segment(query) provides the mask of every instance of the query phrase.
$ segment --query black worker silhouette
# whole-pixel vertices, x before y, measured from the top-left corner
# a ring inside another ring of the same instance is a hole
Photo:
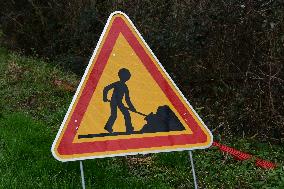
[[[136,112],[136,110],[132,103],[130,99],[128,87],[127,87],[126,82],[130,79],[131,75],[130,71],[125,68],[123,68],[119,70],[118,75],[120,80],[116,82],[110,84],[105,87],[103,91],[103,100],[104,102],[108,102],[107,95],[109,90],[113,89],[113,93],[110,102],[111,114],[106,124],[105,125],[104,129],[110,133],[114,132],[112,128],[114,123],[117,118],[117,109],[119,109],[122,113],[124,117],[126,129],[126,133],[132,133],[134,129],[132,125],[131,118],[129,111],[130,110],[134,112]],[[128,106],[128,108],[126,108],[122,101],[123,101],[123,97],[125,97],[125,100]]]
[[[109,133],[103,133],[82,135],[78,135],[78,139],[85,138],[101,137],[108,136],[129,135],[133,134],[154,133],[160,132],[181,131],[186,130],[182,124],[179,119],[171,109],[168,105],[158,106],[156,113],[151,112],[151,113],[147,115],[143,113],[137,111],[133,105],[130,99],[129,90],[126,84],[126,82],[130,79],[131,75],[130,70],[123,68],[118,71],[119,80],[106,86],[103,91],[103,102],[110,102],[110,116],[104,127],[104,129]],[[134,131],[129,110],[143,116],[146,123],[140,131]],[[113,132],[113,128],[114,123],[117,118],[117,108],[121,111],[124,117],[126,129],[126,132]],[[107,98],[108,93],[113,88],[112,98],[109,101]],[[122,103],[124,97],[128,107],[127,107]]]

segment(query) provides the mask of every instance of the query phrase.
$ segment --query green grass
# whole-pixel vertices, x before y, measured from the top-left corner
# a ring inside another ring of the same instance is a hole
[[[65,114],[74,92],[66,91],[62,87],[54,85],[54,80],[61,80],[76,86],[79,79],[76,75],[62,71],[59,67],[55,67],[40,60],[22,57],[0,48],[0,93],[1,97],[0,132],[0,188],[81,188],[79,162],[62,163],[54,159],[51,153],[50,148],[60,124]],[[193,184],[190,165],[187,152],[177,152],[173,153],[167,153],[99,159],[84,161],[84,165],[87,188],[193,188]],[[283,169],[284,153],[284,146],[276,145],[253,140],[230,136],[225,138],[222,142],[236,148],[256,155],[260,157],[278,163],[278,168],[274,170],[264,170],[255,166],[253,160],[243,162],[235,160],[231,157],[219,152],[217,148],[212,148],[205,150],[197,150],[193,152],[198,180],[199,188],[284,188],[284,173]]]

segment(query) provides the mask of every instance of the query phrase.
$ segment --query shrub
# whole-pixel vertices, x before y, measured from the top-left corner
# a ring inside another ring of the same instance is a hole
[[[241,133],[280,140],[283,136],[284,89],[283,79],[284,35],[284,4],[282,0],[268,1],[219,1],[215,0],[157,1],[144,1],[136,0],[127,2],[119,0],[102,2],[87,0],[36,1],[32,0],[19,0],[15,1],[6,1],[0,9],[1,13],[1,27],[4,38],[3,43],[11,48],[20,50],[26,53],[54,59],[67,67],[71,67],[79,73],[86,65],[87,60],[94,48],[109,14],[116,10],[121,10],[128,14],[162,63],[186,95],[193,103],[209,126],[220,131],[224,130],[237,131]]]

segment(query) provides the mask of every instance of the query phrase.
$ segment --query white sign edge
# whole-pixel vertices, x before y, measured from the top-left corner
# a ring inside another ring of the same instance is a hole
[[[188,101],[174,82],[162,65],[154,54],[151,49],[145,41],[144,39],[130,19],[126,14],[120,11],[116,11],[112,13],[111,13],[109,17],[101,35],[94,51],[82,78],[77,89],[62,123],[56,136],[56,137],[53,142],[51,149],[52,154],[56,160],[63,162],[74,161],[92,159],[110,157],[124,156],[129,155],[145,154],[154,153],[167,152],[182,151],[200,149],[205,149],[211,146],[213,142],[213,136],[211,132],[207,127],[203,121],[196,112]],[[100,46],[104,36],[112,18],[115,14],[120,14],[124,16],[128,21],[134,29],[135,31],[143,42],[144,44],[160,67],[174,86],[183,99],[193,112],[198,119],[202,124],[209,134],[211,139],[208,145],[200,147],[182,148],[171,149],[159,150],[155,150],[139,152],[135,152],[123,153],[108,155],[90,156],[77,158],[63,159],[62,159],[56,155],[55,150],[56,144],[59,138],[70,113],[79,93],[87,75],[94,59]]]

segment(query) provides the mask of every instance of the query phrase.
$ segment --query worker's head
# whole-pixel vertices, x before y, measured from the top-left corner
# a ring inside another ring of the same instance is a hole
[[[129,80],[131,76],[131,74],[129,70],[125,68],[123,68],[119,70],[118,75],[120,79],[120,81],[125,82]]]

